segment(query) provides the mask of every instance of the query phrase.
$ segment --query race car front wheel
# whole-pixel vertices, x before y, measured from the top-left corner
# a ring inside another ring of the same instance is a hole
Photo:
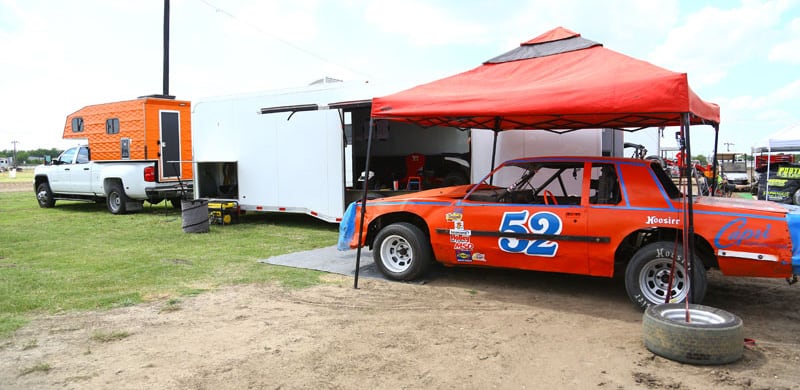
[[[628,264],[625,271],[625,285],[628,294],[633,303],[643,309],[656,304],[684,302],[691,295],[690,303],[700,303],[705,295],[706,289],[706,275],[704,267],[696,257],[692,265],[693,272],[691,279],[685,269],[682,257],[682,245],[676,245],[671,242],[656,242],[644,246],[637,251]],[[677,252],[674,272],[672,268],[673,256]]]
[[[379,270],[388,278],[395,280],[412,280],[422,275],[427,269],[431,262],[432,252],[430,245],[424,233],[416,226],[409,223],[401,222],[389,225],[379,232],[375,239],[373,247],[373,258]]]

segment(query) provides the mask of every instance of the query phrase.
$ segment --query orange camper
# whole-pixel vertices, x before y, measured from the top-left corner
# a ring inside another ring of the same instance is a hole
[[[63,139],[87,139],[93,161],[135,160],[158,160],[159,181],[184,180],[192,180],[191,103],[186,101],[153,97],[141,97],[137,99],[86,106],[68,116],[64,128]]]

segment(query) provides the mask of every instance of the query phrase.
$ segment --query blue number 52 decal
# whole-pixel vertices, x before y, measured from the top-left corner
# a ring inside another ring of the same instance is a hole
[[[556,235],[561,233],[563,225],[561,219],[556,215],[550,212],[538,212],[529,218],[529,212],[525,210],[517,212],[506,212],[503,216],[500,227],[500,232],[507,232],[523,234],[537,234]],[[551,257],[555,256],[558,250],[558,243],[546,240],[530,240],[505,237],[501,237],[498,241],[500,249],[506,252],[513,253],[524,253],[531,256],[536,256]]]

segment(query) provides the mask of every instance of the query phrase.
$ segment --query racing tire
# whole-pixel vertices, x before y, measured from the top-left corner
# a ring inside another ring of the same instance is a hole
[[[665,161],[662,157],[655,155],[651,155],[644,158],[647,160],[654,160],[658,161],[659,165],[664,169],[666,169],[667,165]]]
[[[110,184],[109,189],[107,193],[106,199],[107,207],[110,213],[115,215],[124,214],[127,212],[127,203],[129,200],[124,191],[120,183],[115,182],[115,183]]]
[[[743,325],[742,321],[738,316],[723,310],[707,306],[692,304],[687,305],[691,322],[686,322],[686,305],[682,303],[651,305],[643,314],[643,340],[646,348],[655,354],[677,362],[701,365],[717,365],[730,363],[738,360],[742,357],[744,348]]]
[[[431,263],[432,253],[428,239],[418,227],[409,223],[402,222],[389,225],[380,231],[374,240],[373,249],[373,259],[381,273],[389,279],[405,281],[412,280],[420,276],[426,272]]]
[[[673,249],[679,253],[676,262],[675,276],[673,278],[670,303],[684,302],[689,297],[691,303],[701,303],[705,295],[707,287],[707,279],[705,269],[697,257],[693,255],[693,274],[690,279],[685,271],[682,256],[683,251],[681,243],[676,247],[674,243],[662,241],[649,244],[639,249],[630,260],[625,269],[625,287],[630,300],[641,309],[646,309],[652,305],[664,304],[668,295],[669,279],[672,262]]]
[[[442,185],[445,187],[464,185],[469,183],[469,181],[465,175],[461,173],[457,172],[450,172],[443,178]]]
[[[44,208],[50,208],[54,207],[56,202],[48,182],[41,182],[37,187],[36,194],[39,207]]]

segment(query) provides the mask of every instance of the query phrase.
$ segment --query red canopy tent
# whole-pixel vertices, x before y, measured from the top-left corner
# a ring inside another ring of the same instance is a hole
[[[559,27],[521,44],[518,48],[489,60],[477,68],[390,95],[372,99],[372,120],[390,120],[416,123],[424,127],[441,126],[495,129],[495,142],[498,131],[513,129],[537,129],[558,132],[565,132],[586,128],[613,128],[628,131],[635,131],[650,127],[681,126],[680,142],[685,149],[685,166],[691,166],[689,125],[704,124],[712,125],[716,133],[714,150],[716,154],[720,116],[719,106],[702,100],[689,88],[687,74],[674,72],[605,48],[599,43],[583,38],[578,33]],[[693,219],[691,201],[686,201],[684,224],[684,259],[690,259],[689,248],[693,246]],[[364,215],[367,192],[365,185],[359,234],[363,231]],[[370,130],[366,167],[368,172],[372,135]],[[357,256],[355,287],[357,286],[360,246]],[[688,186],[688,200],[693,196]]]
[[[500,130],[513,129],[542,129],[562,132],[582,128],[614,128],[633,131],[648,127],[677,126],[682,124],[682,114],[689,114],[690,124],[718,124],[720,119],[719,106],[703,101],[689,88],[687,74],[674,72],[605,48],[600,44],[583,38],[577,33],[559,27],[521,44],[519,48],[489,60],[474,69],[390,95],[373,99],[372,118],[411,122],[426,126],[446,126]]]

